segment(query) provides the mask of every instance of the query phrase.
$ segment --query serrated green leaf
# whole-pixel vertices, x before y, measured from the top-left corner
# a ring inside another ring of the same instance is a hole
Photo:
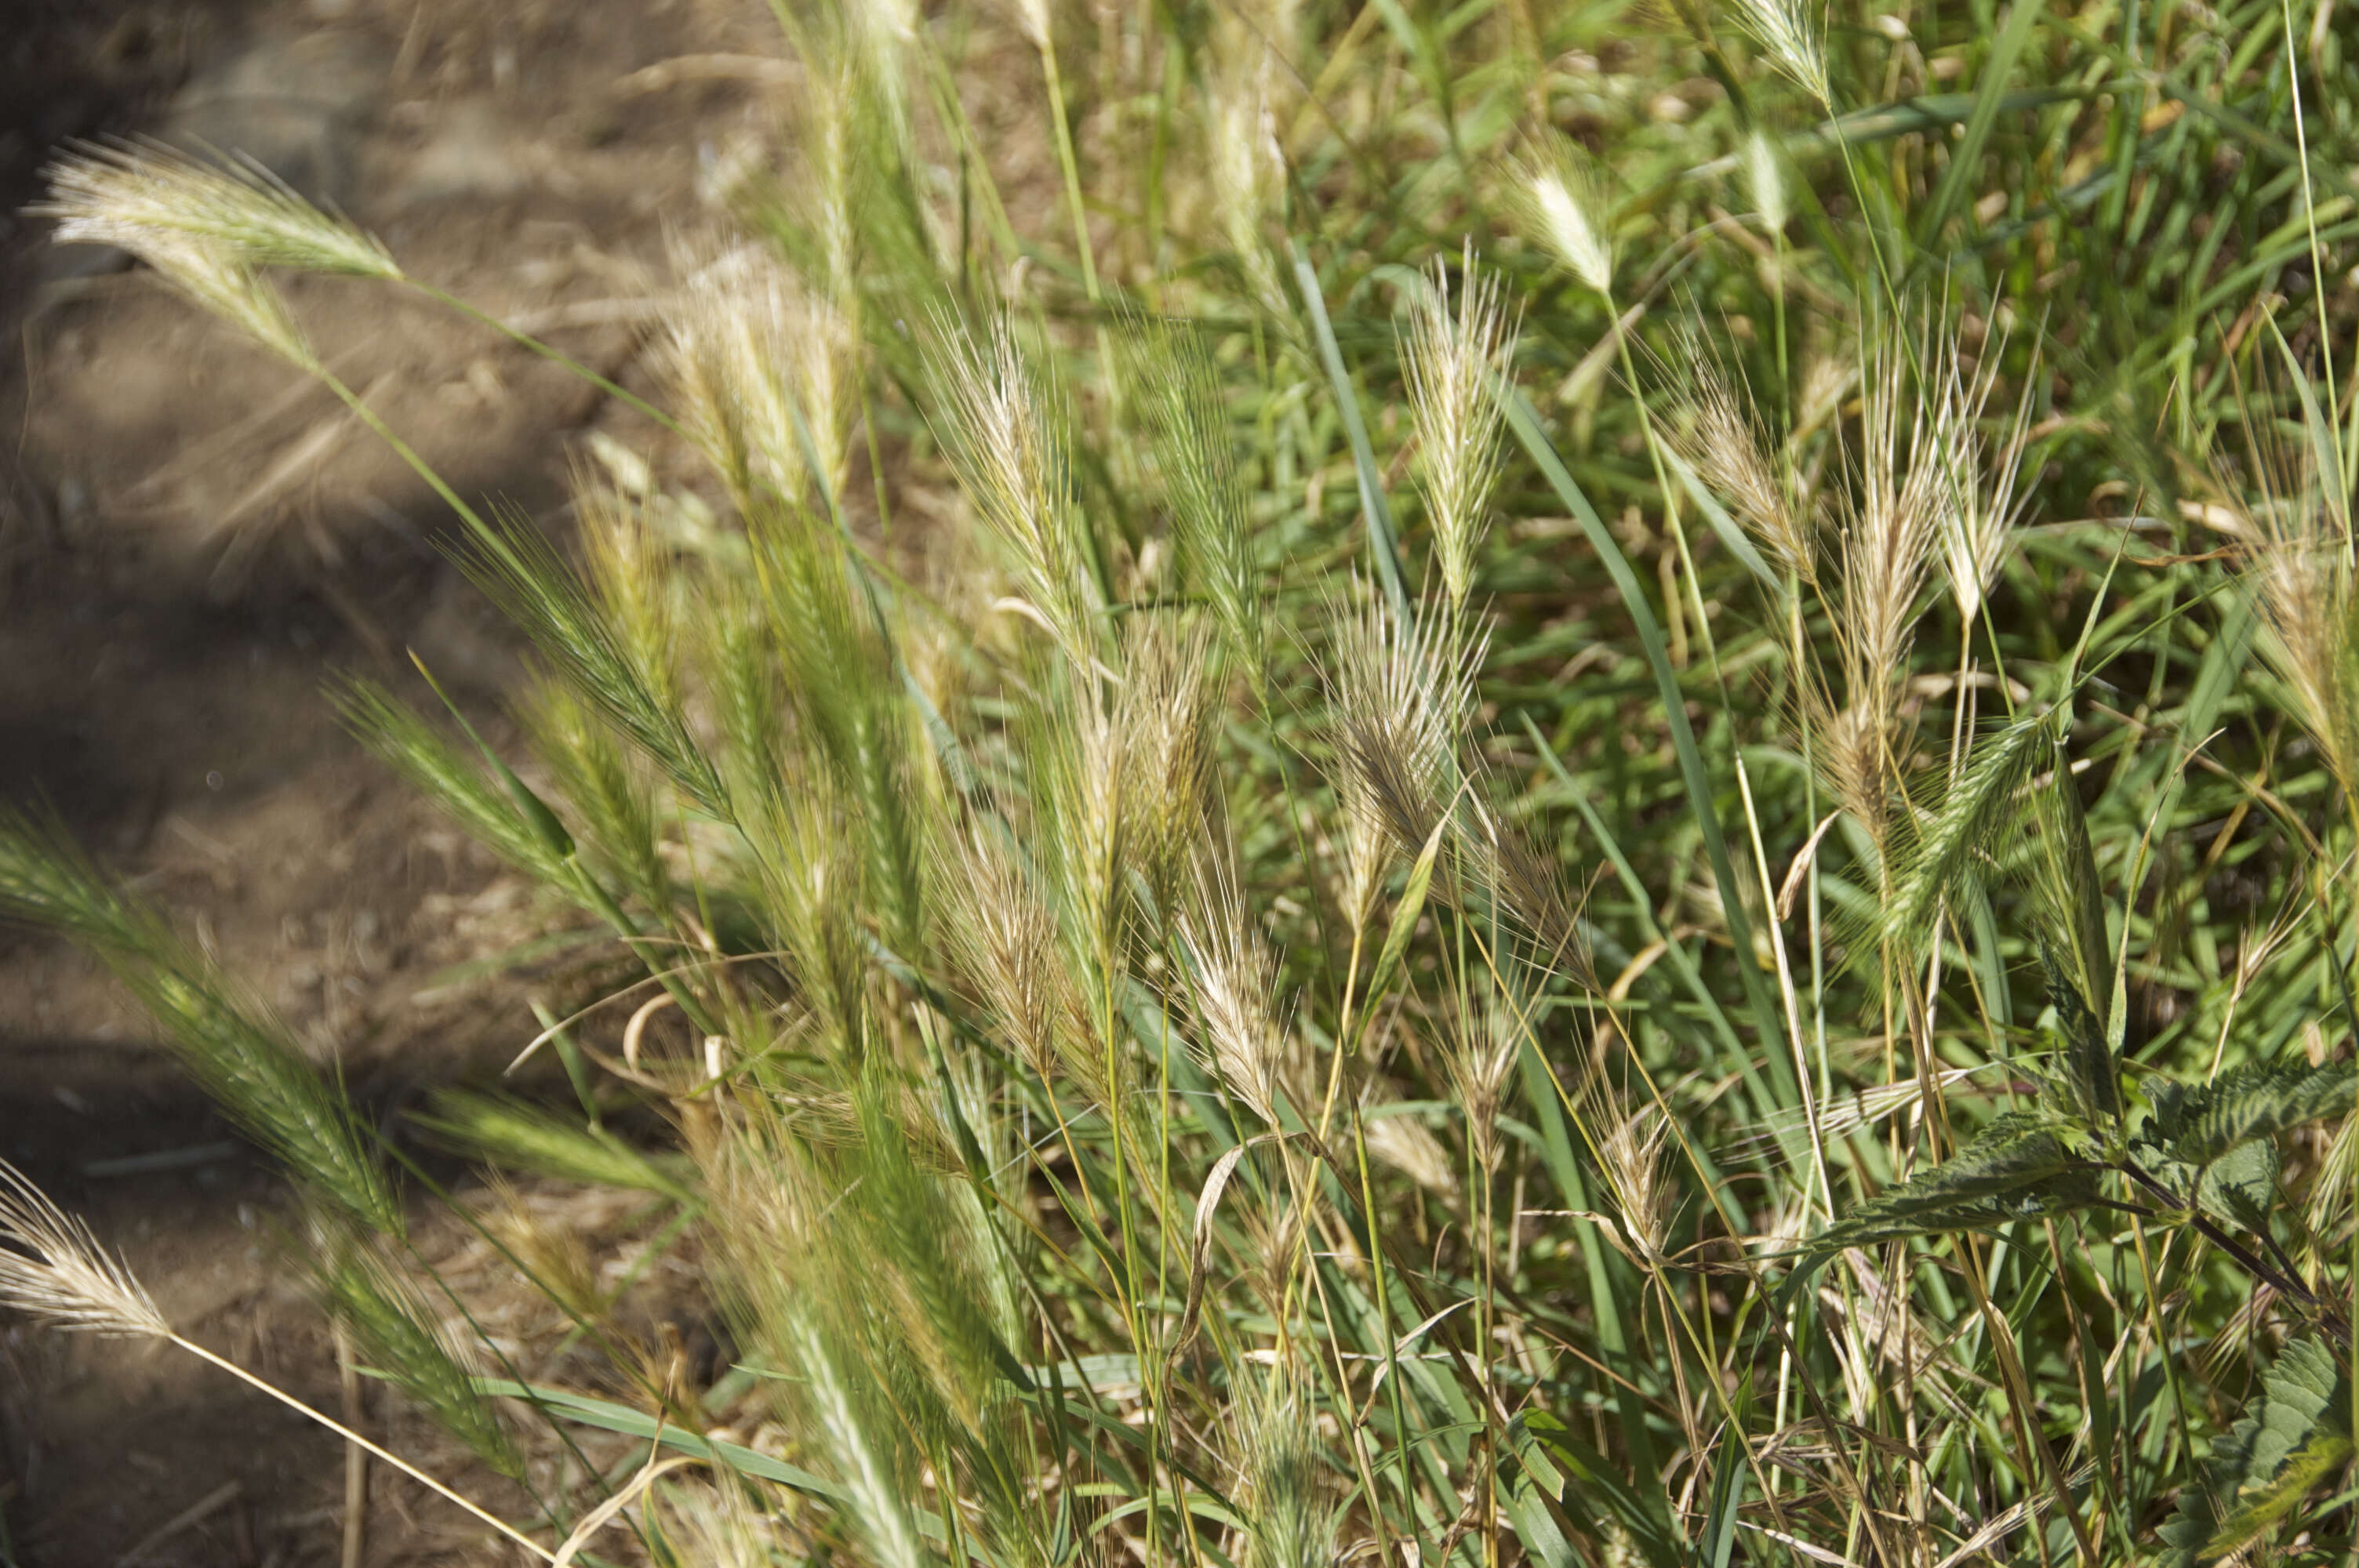
[[[2294,1510],[2317,1483],[2348,1461],[2353,1450],[2348,1417],[2348,1390],[2333,1351],[2319,1340],[2291,1343],[2263,1375],[2261,1388],[2234,1428],[2216,1442],[2201,1483],[2183,1489],[2176,1515],[2157,1532],[2169,1550],[2158,1559],[2162,1568],[2201,1568],[2244,1550]]]
[[[2096,1196],[2095,1172],[2078,1158],[2061,1126],[2038,1112],[2015,1112],[1999,1117],[1951,1159],[1859,1206],[1807,1245],[1807,1254],[1821,1257],[1850,1247],[1987,1227],[2085,1206]]]
[[[2340,1370],[2331,1348],[2316,1339],[2289,1343],[2263,1376],[2263,1392],[2257,1427],[2247,1457],[2246,1486],[2271,1478],[2282,1463],[2306,1442],[2323,1418],[2333,1422]]]
[[[2347,1433],[2321,1431],[2305,1443],[2265,1487],[2248,1488],[2238,1495],[2236,1510],[2220,1525],[2203,1549],[2209,1557],[2219,1558],[2242,1550],[2294,1510],[2321,1479],[2342,1467],[2352,1456],[2354,1444]]]
[[[2120,1109],[2118,1075],[2105,1033],[2076,973],[2078,968],[2065,947],[2043,935],[2038,943],[2058,1020],[2065,1087],[2076,1112],[2093,1123],[2110,1124],[2118,1120]]]
[[[2238,1146],[2205,1170],[2197,1188],[2197,1202],[2211,1216],[2256,1233],[2267,1232],[2282,1160],[2274,1143],[2262,1140]]]
[[[2192,1166],[2209,1166],[2243,1143],[2272,1137],[2308,1123],[2351,1111],[2359,1084],[2359,1070],[2347,1062],[2316,1067],[2254,1064],[2229,1070],[2208,1084],[2190,1087],[2165,1084],[2153,1092],[2154,1111],[2146,1135],[2173,1158]]]

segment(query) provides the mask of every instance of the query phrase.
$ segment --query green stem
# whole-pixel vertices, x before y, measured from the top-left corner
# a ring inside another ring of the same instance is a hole
[[[682,431],[672,416],[549,343],[486,312],[461,297],[433,285],[405,277],[402,281],[417,292],[476,322],[488,327],[527,351],[564,368],[678,436]]]
[[[1068,119],[1068,109],[1053,41],[1044,35],[1038,42],[1049,96],[1056,143],[1086,297],[1093,307],[1102,304],[1100,286],[1088,232],[1084,199]]]

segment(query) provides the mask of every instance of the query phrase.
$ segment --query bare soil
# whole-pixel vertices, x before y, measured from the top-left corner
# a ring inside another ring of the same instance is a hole
[[[488,725],[522,665],[514,642],[433,546],[451,521],[426,489],[332,399],[105,254],[52,253],[38,216],[38,168],[67,138],[154,133],[243,146],[381,234],[409,271],[537,330],[638,391],[644,297],[662,271],[664,226],[700,219],[699,167],[774,124],[777,86],[706,57],[776,51],[764,7],[736,0],[15,0],[0,54],[0,308],[15,351],[0,372],[0,803],[55,811],[96,856],[173,911],[391,1126],[425,1087],[493,1073],[533,1027],[526,1001],[559,978],[511,970],[486,983],[452,976],[538,925],[526,891],[375,764],[341,731],[321,688],[345,671],[413,689],[411,649]],[[93,964],[46,935],[0,930],[0,1151],[121,1248],[182,1331],[331,1411],[345,1409],[332,1346],[296,1277],[284,1182],[213,1114]],[[0,1326],[0,1564],[291,1564],[339,1561],[345,1460],[340,1443],[188,1357]],[[652,451],[655,431],[582,382],[427,300],[330,280],[289,279],[297,313],[330,363],[455,485],[563,530],[564,470],[593,429]],[[423,1490],[375,1476],[363,1562],[506,1562]],[[531,1192],[558,1223],[626,1240],[634,1217]],[[375,1436],[432,1454],[424,1425],[364,1389],[361,1405]],[[447,1218],[426,1225],[421,1246],[463,1271],[477,1243]],[[547,1323],[504,1327],[527,1350],[555,1337]],[[695,1325],[650,1323],[651,1343],[693,1337]]]

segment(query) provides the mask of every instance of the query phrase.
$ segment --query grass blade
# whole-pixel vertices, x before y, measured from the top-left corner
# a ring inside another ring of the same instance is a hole
[[[1407,618],[1407,600],[1395,528],[1360,409],[1357,396],[1341,356],[1316,275],[1299,242],[1294,245],[1294,268],[1323,365],[1338,404],[1351,448],[1375,572],[1394,610]]]
[[[1750,922],[1745,911],[1742,886],[1733,871],[1712,791],[1659,624],[1632,567],[1544,432],[1535,409],[1521,391],[1504,382],[1494,382],[1494,393],[1505,401],[1507,421],[1548,482],[1570,511],[1608,571],[1637,632],[1658,689],[1689,801],[1697,820],[1736,951],[1735,965],[1763,1043],[1776,1042],[1783,1033],[1777,1009],[1756,962]],[[1783,1053],[1770,1049],[1767,1061],[1785,1103],[1799,1099],[1799,1087]]]

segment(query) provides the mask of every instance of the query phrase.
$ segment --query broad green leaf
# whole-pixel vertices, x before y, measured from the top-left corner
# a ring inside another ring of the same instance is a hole
[[[1604,1513],[1627,1531],[1633,1543],[1654,1568],[1672,1568],[1681,1560],[1678,1543],[1661,1508],[1661,1496],[1635,1487],[1623,1478],[1623,1470],[1573,1433],[1559,1418],[1536,1409],[1518,1414],[1508,1425],[1509,1441],[1525,1473],[1549,1489],[1583,1533],[1598,1533],[1592,1509]]]
[[[2303,1444],[2268,1483],[2239,1493],[2235,1511],[2221,1523],[2204,1548],[2207,1558],[2222,1558],[2246,1548],[2273,1525],[2292,1513],[2320,1481],[2347,1465],[2354,1450],[2351,1436],[2337,1431],[2319,1430]]]
[[[2288,1345],[2263,1376],[2264,1400],[2248,1458],[2248,1482],[2267,1478],[2306,1441],[2321,1418],[2332,1415],[2336,1410],[2335,1391],[2341,1374],[2332,1350],[2319,1340],[2303,1340]]]
[[[1737,1419],[1729,1422],[1714,1470],[1711,1499],[1697,1560],[1712,1568],[1728,1568],[1749,1476],[1745,1454],[1746,1441],[1742,1418],[1751,1405],[1750,1379],[1738,1392]]]

